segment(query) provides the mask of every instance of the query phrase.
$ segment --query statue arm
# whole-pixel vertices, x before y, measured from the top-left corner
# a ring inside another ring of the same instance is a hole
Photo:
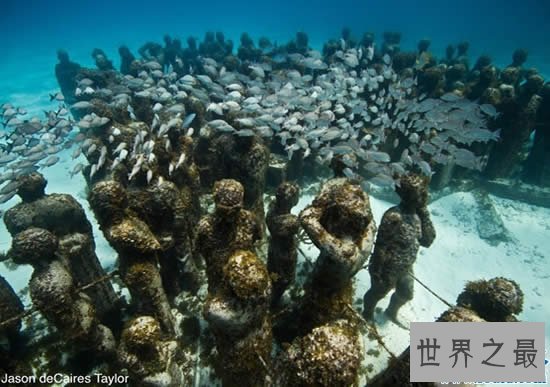
[[[332,235],[324,228],[320,222],[321,214],[321,209],[313,207],[309,207],[302,211],[300,215],[300,219],[302,226],[314,244],[323,252],[332,256],[338,256],[342,255],[347,256],[351,256],[357,253],[358,248],[352,241],[342,241]]]
[[[373,250],[375,240],[376,232],[376,225],[374,221],[374,219],[372,219],[367,227],[366,233],[365,233],[361,243],[361,252],[368,257],[371,253]]]
[[[426,205],[417,211],[419,217],[421,222],[421,236],[419,240],[420,245],[424,247],[429,247],[433,242],[436,236],[436,232],[430,217],[429,211]]]
[[[270,233],[279,235],[280,236],[289,236],[293,235],[297,233],[300,225],[297,216],[292,214],[285,214],[283,215],[276,215],[268,218],[268,226]]]

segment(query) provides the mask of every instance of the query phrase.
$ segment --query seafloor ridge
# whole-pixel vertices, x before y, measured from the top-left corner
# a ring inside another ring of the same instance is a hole
[[[120,70],[100,48],[91,52],[97,68],[83,68],[60,49],[55,74],[61,91],[49,97],[60,106],[41,117],[31,117],[23,107],[5,103],[0,110],[4,128],[0,133],[0,200],[5,227],[4,277],[0,276],[0,362],[3,375],[68,375],[60,384],[87,382],[158,386],[194,385],[287,386],[409,385],[408,325],[409,321],[546,321],[542,290],[550,271],[544,256],[549,202],[550,86],[536,69],[525,67],[529,54],[521,48],[512,52],[510,66],[498,69],[487,55],[471,61],[468,42],[448,46],[444,59],[433,56],[428,39],[420,41],[414,52],[400,49],[401,34],[387,31],[379,48],[372,33],[355,40],[345,28],[340,39],[326,42],[321,52],[310,49],[305,32],[283,46],[261,37],[257,44],[244,32],[237,47],[220,32],[206,34],[202,42],[190,37],[185,48],[180,40],[165,36],[164,43],[146,42],[136,56],[125,46],[120,47]]]

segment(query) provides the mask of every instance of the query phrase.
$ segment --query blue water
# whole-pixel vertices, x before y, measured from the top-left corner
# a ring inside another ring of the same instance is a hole
[[[29,94],[36,95],[56,88],[53,67],[56,61],[55,53],[58,48],[66,48],[74,60],[84,65],[92,65],[90,53],[94,47],[100,47],[118,64],[117,46],[125,43],[134,52],[147,40],[161,41],[164,34],[168,33],[183,40],[190,35],[202,38],[207,30],[220,30],[236,42],[244,30],[255,38],[263,35],[280,43],[288,41],[298,30],[307,31],[311,47],[319,49],[328,38],[338,38],[343,27],[348,26],[358,39],[366,31],[374,31],[380,43],[383,31],[394,30],[402,32],[402,50],[413,50],[420,38],[432,39],[431,50],[438,56],[443,56],[446,45],[466,40],[470,42],[471,62],[479,54],[488,53],[500,67],[509,64],[512,51],[520,46],[529,50],[529,59],[526,65],[539,68],[542,73],[550,74],[550,50],[547,39],[550,35],[550,3],[545,0],[508,1],[468,0],[457,1],[427,0],[351,1],[304,0],[260,1],[256,2],[243,0],[177,1],[84,0],[80,1],[58,0],[2,0],[0,19],[2,58],[0,62],[0,99],[29,105],[34,101]]]

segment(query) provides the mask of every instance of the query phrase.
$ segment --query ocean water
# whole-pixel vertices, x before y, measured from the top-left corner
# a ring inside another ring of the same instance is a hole
[[[237,43],[241,32],[247,32],[253,37],[265,36],[281,44],[293,38],[297,31],[307,32],[311,47],[319,49],[326,40],[339,37],[343,27],[349,27],[358,39],[364,32],[373,31],[380,42],[384,31],[402,31],[402,49],[414,49],[421,38],[432,39],[432,52],[443,57],[445,46],[469,40],[471,58],[488,53],[499,66],[510,64],[512,51],[520,47],[529,50],[528,66],[537,67],[542,73],[550,74],[550,54],[548,47],[550,8],[547,2],[539,0],[511,1],[466,0],[456,1],[423,0],[415,1],[349,1],[236,1],[157,1],[153,2],[122,0],[114,2],[105,0],[91,1],[27,1],[7,0],[2,2],[2,10],[0,28],[3,38],[0,45],[4,54],[1,63],[0,96],[7,98],[55,88],[52,68],[56,62],[55,53],[58,48],[65,48],[74,60],[84,65],[92,65],[90,54],[94,47],[102,48],[117,64],[118,60],[117,47],[125,43],[134,53],[145,40],[161,41],[163,34],[169,34],[184,39],[190,35],[202,38],[206,31],[222,31]]]
[[[180,38],[184,44],[189,35],[201,40],[207,31],[223,31],[226,38],[235,41],[235,52],[242,32],[248,32],[256,42],[261,35],[282,44],[294,38],[297,31],[307,32],[311,48],[319,50],[328,39],[339,39],[343,27],[350,28],[354,37],[359,40],[364,32],[373,32],[380,47],[384,31],[402,32],[401,47],[403,51],[415,51],[418,40],[425,38],[431,39],[430,51],[441,59],[447,45],[466,41],[470,42],[469,57],[472,65],[480,54],[488,54],[499,68],[510,64],[513,50],[524,47],[530,53],[525,67],[535,67],[547,78],[550,74],[550,3],[542,0],[506,1],[471,0],[363,1],[220,1],[112,1],[4,0],[0,5],[0,53],[0,103],[8,102],[26,108],[30,115],[58,106],[49,101],[49,94],[58,91],[54,70],[57,49],[65,49],[73,61],[88,67],[95,66],[90,52],[96,47],[104,50],[117,69],[120,62],[117,49],[123,43],[137,56],[137,49],[146,41],[161,42],[164,34]],[[510,241],[493,247],[477,235],[476,201],[470,193],[455,193],[433,203],[430,208],[438,235],[433,247],[420,250],[415,274],[445,299],[453,302],[468,280],[503,276],[517,280],[526,295],[521,320],[550,322],[550,303],[547,297],[550,274],[549,209],[507,199],[492,197],[496,210],[510,233]],[[82,176],[67,178],[73,164],[67,151],[57,165],[43,171],[49,182],[47,191],[70,193],[80,201],[93,221],[93,216],[85,199],[85,182]],[[403,308],[403,321],[432,321],[447,307],[422,288],[415,284],[415,299]],[[408,344],[408,332],[396,326],[387,324],[379,329],[391,350],[398,354]],[[112,269],[117,255],[104,239],[97,223],[93,222],[98,255],[103,266]],[[16,290],[24,293],[31,271],[27,265],[13,272],[0,265],[0,272]],[[355,297],[360,297],[370,286],[369,273],[363,269],[357,276]],[[392,204],[383,198],[372,198],[373,211],[378,225],[383,214]],[[9,248],[11,238],[2,224],[0,228],[0,251]],[[374,369],[380,371],[386,364],[384,356],[380,359],[367,356],[366,364],[374,364]],[[296,212],[312,201],[314,195],[303,195]],[[0,206],[2,212],[17,203],[18,198]],[[317,256],[317,250],[306,251],[312,260]],[[550,343],[550,326],[546,325],[546,341]],[[27,293],[23,299],[28,308],[32,304]],[[380,304],[385,307],[389,300],[387,296]]]

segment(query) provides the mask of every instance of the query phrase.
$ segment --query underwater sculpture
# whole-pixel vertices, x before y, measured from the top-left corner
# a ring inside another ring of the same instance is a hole
[[[265,191],[266,175],[269,162],[269,150],[260,138],[256,135],[246,136],[221,135],[213,141],[213,146],[216,150],[218,159],[216,161],[219,169],[218,176],[222,178],[228,178],[237,180],[244,186],[244,207],[255,214],[262,229],[262,237],[264,230],[264,211],[263,192]]]
[[[274,201],[270,205],[266,218],[266,222],[270,233],[267,264],[267,267],[273,279],[273,286],[272,305],[276,305],[279,301],[285,290],[294,282],[296,269],[298,241],[297,236],[300,227],[300,223],[298,217],[290,212],[292,208],[298,203],[300,192],[298,185],[284,181],[277,189]]]
[[[302,226],[311,240],[320,251],[312,276],[314,288],[320,287],[337,290],[348,285],[351,279],[363,266],[369,257],[373,247],[376,230],[376,226],[371,212],[369,198],[360,186],[345,178],[336,178],[326,182],[322,187],[320,192],[311,205],[302,210],[299,217]]]
[[[20,333],[21,325],[21,318],[16,318],[24,312],[24,307],[22,302],[17,295],[14,290],[4,277],[0,275],[0,322],[2,322],[0,326],[0,338],[5,344],[0,347],[0,371],[5,367],[7,368],[10,362],[11,355],[16,352],[16,348]],[[10,323],[2,323],[11,319],[13,319]]]
[[[208,289],[209,293],[215,294],[217,289],[223,285],[223,269],[231,255],[238,250],[254,251],[254,244],[261,238],[261,229],[256,217],[252,212],[244,209],[244,188],[237,180],[225,179],[214,183],[213,196],[215,207],[214,212],[203,217],[198,224],[195,246],[196,250],[203,258],[206,264],[206,272],[208,279]]]
[[[34,305],[44,316],[51,323],[62,332],[64,339],[73,342],[78,350],[90,350],[100,358],[113,355],[115,350],[116,343],[111,330],[99,322],[92,303],[84,293],[76,291],[75,282],[70,272],[66,266],[67,259],[60,250],[58,238],[49,231],[41,228],[32,227],[18,233],[14,236],[9,254],[16,264],[31,264],[34,270],[29,283],[30,294]]]
[[[75,286],[83,286],[98,280],[106,275],[95,252],[95,243],[91,225],[87,218],[83,208],[71,195],[63,194],[45,194],[46,180],[40,173],[35,172],[18,178],[18,194],[23,201],[7,211],[4,217],[4,221],[10,234],[14,236],[27,229],[33,227],[45,229],[54,234],[59,245],[59,249],[65,260]],[[85,293],[90,297],[100,320],[109,325],[118,319],[120,305],[120,301],[109,281],[101,281],[86,289]]]
[[[492,322],[514,322],[519,320],[514,316],[522,312],[524,296],[522,291],[518,284],[513,280],[501,277],[497,277],[489,280],[483,280],[471,281],[467,283],[463,291],[457,299],[457,305],[466,308],[473,310],[484,320]]]
[[[198,220],[198,214],[193,213],[191,196],[195,196],[195,192],[190,192],[186,189],[180,190],[173,182],[165,180],[142,189],[127,189],[128,206],[148,227],[160,245],[158,256],[163,286],[170,301],[179,294],[186,285],[182,280],[182,271],[189,269],[188,260],[192,253],[194,233],[193,226]],[[185,263],[180,261],[187,257]]]
[[[0,275],[0,341],[3,343],[0,346],[0,372],[4,375],[28,375],[32,374],[32,370],[30,366],[27,362],[23,362],[20,355],[25,345],[25,339],[21,331],[22,324],[22,320],[21,316],[24,311],[24,307],[22,302],[9,283]]]
[[[151,316],[140,316],[129,321],[122,332],[121,339],[117,352],[117,360],[121,367],[127,369],[131,385],[140,386],[182,386],[189,382],[184,379],[184,374],[180,364],[181,358],[177,341],[164,338],[159,322]]]
[[[376,305],[392,288],[396,288],[385,314],[396,322],[399,308],[413,298],[413,290],[414,280],[409,274],[412,270],[420,246],[429,247],[435,238],[436,234],[430,218],[427,206],[428,202],[428,180],[418,175],[409,174],[402,177],[396,191],[401,199],[400,204],[387,210],[383,216],[379,229],[374,250],[369,265],[369,271],[371,278],[371,287],[364,296],[364,305],[363,314],[366,320],[373,320]]]
[[[525,182],[535,184],[546,187],[550,186],[550,83],[546,82],[539,94],[542,98],[537,114],[533,144],[526,161],[522,177]]]
[[[520,175],[523,158],[523,147],[528,143],[531,132],[537,125],[537,120],[540,116],[544,83],[544,79],[536,69],[525,70],[522,66],[527,58],[527,52],[523,50],[516,50],[513,55],[513,63],[500,73],[500,79],[485,90],[482,98],[495,106],[500,114],[496,119],[494,125],[501,128],[501,141],[495,144],[489,155],[485,175],[489,178],[503,177],[507,178]]]
[[[112,61],[107,58],[107,56],[103,50],[98,48],[94,48],[91,54],[91,55],[95,62],[96,66],[99,70],[104,71],[114,70],[114,67]]]
[[[356,334],[355,327],[347,320],[337,320],[315,328],[307,335],[297,339],[279,356],[275,374],[277,386],[294,386],[298,387],[315,386],[321,386],[342,387],[356,385],[358,372],[361,364],[362,356],[362,348],[360,336]]]
[[[119,267],[122,279],[128,288],[132,297],[132,303],[139,313],[153,316],[158,319],[164,332],[168,334],[175,334],[175,329],[170,307],[157,265],[158,261],[158,255],[161,250],[161,245],[147,225],[129,210],[127,194],[123,186],[112,180],[100,182],[94,185],[89,196],[89,203],[107,240],[118,253]]]
[[[179,40],[165,37],[164,46],[151,42],[145,59],[126,63],[133,75],[124,77],[114,71],[82,70],[78,75],[79,105],[70,109],[82,113],[74,143],[88,160],[89,165],[77,164],[72,174],[83,172],[91,190],[98,180],[111,185],[110,178],[120,183],[128,203],[123,208],[126,235],[122,235],[117,211],[106,211],[99,223],[120,254],[121,271],[138,309],[136,315],[148,314],[154,332],[170,333],[169,301],[185,287],[177,260],[186,260],[194,247],[190,237],[197,227],[199,193],[210,189],[216,179],[230,177],[244,184],[244,202],[235,206],[217,201],[215,212],[201,221],[202,245],[196,248],[218,273],[209,277],[209,304],[206,312],[228,373],[222,378],[228,383],[246,379],[246,364],[254,365],[253,378],[259,385],[269,373],[268,324],[264,325],[267,285],[264,280],[260,296],[243,297],[227,286],[229,272],[248,260],[265,279],[258,257],[252,258],[258,220],[263,228],[264,161],[270,152],[283,159],[299,182],[311,176],[322,179],[327,173],[323,168],[335,161],[341,162],[334,176],[366,179],[380,185],[392,186],[394,176],[418,167],[429,177],[438,165],[457,165],[480,170],[485,166],[476,143],[499,139],[493,120],[497,115],[490,105],[480,105],[462,97],[477,97],[493,104],[491,87],[509,97],[528,71],[505,68],[500,74],[485,56],[470,69],[465,44],[459,45],[458,58],[452,46],[446,63],[438,62],[425,41],[419,43],[419,53],[399,51],[400,34],[385,34],[387,56],[373,47],[374,36],[367,33],[359,45],[345,28],[341,40],[328,43],[324,57],[308,47],[308,36],[301,31],[286,47],[262,40],[257,49],[249,35],[243,34],[241,54],[243,62],[231,54],[233,44],[220,33],[207,32],[203,42],[188,38],[188,48],[182,49]],[[288,369],[303,373],[299,376],[281,373],[282,380],[292,380],[292,384],[352,384],[357,371],[357,325],[348,308],[353,298],[351,280],[356,269],[364,264],[372,247],[351,247],[345,232],[346,207],[333,203],[324,208],[330,221],[321,217],[320,223],[335,223],[328,235],[341,233],[327,243],[312,217],[304,219],[310,230],[310,238],[334,252],[332,258],[319,259],[309,280],[297,323],[303,325],[285,350]],[[275,273],[271,301],[278,299],[295,275],[297,218],[291,214],[292,191],[266,215],[272,238],[268,260],[269,272]],[[27,159],[31,141],[40,139],[41,131],[18,151],[0,154],[0,161],[13,177],[25,168],[39,167],[30,158],[41,156],[38,150]],[[61,145],[59,132],[75,125],[69,117],[66,123],[51,111],[41,129],[57,135],[46,140]],[[188,161],[203,157],[209,151],[224,155],[221,162],[212,157],[201,164],[201,171],[226,170],[201,182]],[[153,348],[147,346],[130,349],[129,368],[148,361],[140,351]],[[147,254],[135,261],[130,239],[135,235]],[[269,147],[258,151],[256,159],[243,151],[257,143]],[[375,223],[371,221],[367,230],[354,230],[352,234],[374,236]],[[526,59],[526,53],[515,53],[513,66],[521,66]],[[242,208],[256,211],[256,222],[247,214],[239,224]],[[327,359],[312,358],[320,341]],[[0,110],[5,122],[15,113],[3,106]],[[8,124],[10,130],[30,130],[27,124]],[[251,335],[242,337],[232,333],[248,328]],[[68,238],[64,250],[71,251],[74,238]],[[99,208],[103,197],[99,194],[93,205]],[[358,216],[357,228],[362,228],[365,217]],[[250,321],[237,318],[244,309]],[[182,124],[196,114],[192,126]],[[334,343],[346,343],[349,353]],[[4,162],[16,153],[21,159]],[[203,132],[209,132],[208,141],[202,142]],[[158,348],[159,362],[167,365]],[[147,377],[137,372],[134,380]],[[256,345],[260,352],[247,351]],[[12,137],[14,144],[24,138]],[[541,116],[543,101],[536,114]],[[229,309],[234,315],[222,315]]]
[[[215,338],[218,357],[215,366],[224,386],[265,386],[270,385],[269,375],[271,367],[272,335],[271,330],[271,318],[269,314],[269,308],[271,300],[271,280],[264,263],[252,251],[238,250],[230,255],[223,267],[222,282],[214,292],[210,291],[204,306],[204,316]]]
[[[69,104],[75,103],[75,92],[77,84],[76,81],[76,77],[81,67],[79,64],[70,61],[68,53],[63,50],[58,50],[57,55],[59,62],[55,67],[55,75],[65,101]]]
[[[121,74],[126,75],[131,75],[136,76],[137,72],[133,67],[133,62],[135,61],[135,57],[126,45],[121,45],[118,50],[121,59],[120,70]]]
[[[357,319],[352,307],[353,287],[352,278],[363,266],[371,253],[376,231],[376,226],[372,215],[368,196],[359,185],[346,178],[336,178],[326,182],[312,204],[306,207],[299,215],[300,223],[314,245],[321,251],[306,282],[303,296],[289,312],[284,314],[278,319],[274,332],[278,341],[291,343],[296,348],[286,355],[294,357],[292,369],[299,367],[304,358],[311,357],[309,343],[304,349],[302,343],[308,343],[317,335],[327,337],[329,341],[340,335],[343,340],[354,344],[360,337]],[[348,357],[344,357],[345,367],[354,375],[346,374],[340,376],[347,381],[357,378],[357,359],[353,353],[357,350],[354,346]],[[315,369],[317,366],[323,375],[331,374],[330,366],[323,357],[314,357],[306,361]],[[335,358],[341,349],[335,348],[327,352],[331,358]],[[343,383],[337,374],[327,380],[338,384]],[[314,383],[324,383],[314,375],[310,375]],[[307,385],[309,376],[298,383]],[[318,329],[310,338],[304,336]]]

